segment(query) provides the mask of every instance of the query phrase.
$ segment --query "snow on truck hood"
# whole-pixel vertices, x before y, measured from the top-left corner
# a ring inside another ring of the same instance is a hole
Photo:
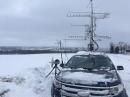
[[[92,82],[90,81],[106,81],[105,77],[105,73],[104,75],[102,75],[91,73],[78,72],[70,73],[69,74],[68,72],[64,74],[63,78],[66,79],[80,80],[84,80]],[[109,79],[108,79],[106,80],[111,80]]]
[[[99,82],[110,82],[118,80],[117,79],[113,73],[108,73],[110,72],[103,71],[99,73],[100,72],[85,72],[77,71],[79,72],[75,71],[76,72],[72,71],[64,71],[60,73],[58,77],[60,78],[57,78],[63,82],[69,82],[73,83],[77,84],[75,83],[82,84],[97,84]]]

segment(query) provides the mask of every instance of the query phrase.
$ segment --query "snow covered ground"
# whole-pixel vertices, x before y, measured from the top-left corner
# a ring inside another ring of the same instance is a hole
[[[60,58],[60,54],[37,54],[31,55],[0,55],[0,94],[5,92],[5,96],[3,97],[51,97],[50,94],[50,89],[53,78],[53,74],[47,78],[44,77],[50,72],[51,68],[51,63],[49,63],[52,59],[53,58],[55,59]],[[129,71],[130,65],[130,55],[120,55],[108,54],[108,55],[112,60],[115,65],[123,65],[125,69],[125,71],[121,71],[119,72],[122,78],[128,93],[129,93],[130,96],[129,90],[130,92],[130,69]],[[73,54],[69,54],[66,56],[64,56],[66,62]]]
[[[128,96],[130,97],[130,55],[124,55],[116,54],[118,55],[114,54],[110,54],[108,55],[116,66],[119,65],[123,65],[125,70],[123,71],[118,71],[126,88]]]

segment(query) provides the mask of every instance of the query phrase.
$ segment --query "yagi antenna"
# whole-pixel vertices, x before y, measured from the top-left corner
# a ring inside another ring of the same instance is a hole
[[[91,13],[87,12],[71,12],[67,14],[67,17],[91,17],[92,16]],[[108,18],[110,14],[108,13],[93,13],[93,18],[98,19],[103,19]]]
[[[98,46],[99,47],[97,42],[96,41],[100,40],[101,42],[101,38],[104,39],[110,39],[111,37],[106,36],[102,36],[95,34],[96,26],[96,20],[99,19],[103,19],[108,18],[110,14],[108,13],[98,13],[94,12],[93,7],[93,0],[90,0],[90,5],[91,9],[90,12],[69,12],[67,15],[67,17],[86,17],[90,18],[90,24],[88,25],[89,24],[83,25],[71,25],[74,26],[78,26],[83,27],[81,26],[85,27],[85,32],[84,37],[79,36],[75,35],[72,35],[74,36],[70,38],[67,40],[72,40],[70,39],[75,40],[89,40],[88,49],[90,51],[94,51],[98,50]],[[95,47],[96,44],[96,49]]]

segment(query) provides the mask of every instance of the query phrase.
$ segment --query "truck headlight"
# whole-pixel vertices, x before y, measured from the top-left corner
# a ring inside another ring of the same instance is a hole
[[[54,82],[54,86],[57,88],[61,88],[62,86],[61,82],[59,82],[59,81],[55,79]]]
[[[119,85],[112,87],[110,87],[110,94],[114,95],[115,96],[122,92],[124,88],[124,85],[123,84],[119,84]]]

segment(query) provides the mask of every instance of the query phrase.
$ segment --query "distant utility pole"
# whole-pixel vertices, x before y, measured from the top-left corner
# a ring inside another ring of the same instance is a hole
[[[99,19],[104,19],[108,17],[109,15],[109,13],[95,13],[94,11],[93,4],[93,0],[90,0],[90,8],[91,8],[90,12],[71,12],[66,15],[69,17],[89,17],[90,19],[90,24],[88,25],[74,25],[77,26],[83,26],[89,30],[85,30],[85,34],[83,38],[80,36],[75,37],[77,36],[74,37],[78,38],[82,39],[81,38],[84,40],[85,40],[89,39],[88,50],[90,51],[94,51],[98,50],[99,46],[98,45],[97,40],[95,40],[95,38],[99,38],[98,40],[102,40],[100,38],[111,39],[110,38],[112,37],[104,36],[97,35],[95,34],[96,26],[96,20]],[[74,39],[77,40],[79,39]]]

